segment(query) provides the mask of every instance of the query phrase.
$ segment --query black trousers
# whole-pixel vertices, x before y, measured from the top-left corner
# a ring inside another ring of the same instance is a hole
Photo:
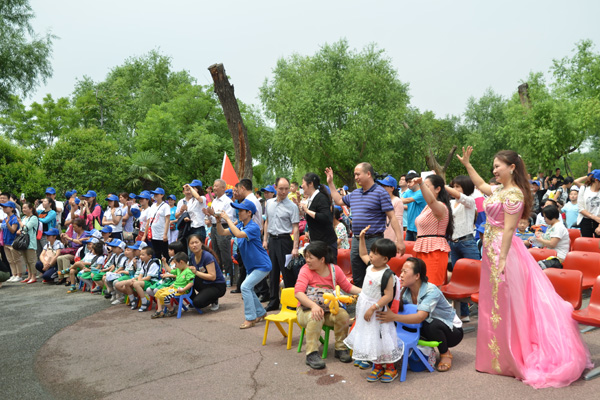
[[[163,258],[169,259],[168,250],[168,243],[167,241],[157,240],[152,239],[151,242],[152,247],[154,250],[155,254],[155,258],[159,259],[159,260]]]
[[[580,224],[581,236],[584,237],[596,238],[600,236],[595,234],[595,230],[599,225],[597,222],[591,219],[587,218],[584,217],[581,222]]]
[[[292,253],[293,245],[293,241],[290,236],[281,237],[270,237],[268,243],[268,250],[272,265],[272,269],[270,274],[269,287],[270,292],[269,301],[269,306],[279,306],[280,302],[279,297],[279,292],[280,274],[282,275],[285,287],[292,287],[295,285],[297,277],[293,271],[285,268],[285,256]]]
[[[446,353],[450,347],[454,347],[462,341],[463,337],[463,329],[454,327],[452,330],[442,321],[434,318],[431,323],[423,321],[420,334],[423,339],[427,341],[438,341],[442,343],[438,347],[440,354]]]
[[[219,298],[224,296],[226,292],[227,287],[225,283],[207,284],[202,283],[195,279],[194,285],[194,289],[198,292],[193,298],[193,303],[195,307],[199,309],[204,308],[214,303],[218,302]]]

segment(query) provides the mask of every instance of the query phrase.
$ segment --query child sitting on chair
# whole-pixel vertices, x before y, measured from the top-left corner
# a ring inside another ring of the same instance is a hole
[[[106,285],[107,288],[105,296],[106,299],[116,300],[117,295],[113,285],[114,281],[121,277],[121,273],[115,273],[115,271],[124,270],[127,262],[127,257],[124,252],[126,246],[125,242],[115,238],[112,242],[106,243],[112,250],[112,254],[107,262],[103,271],[99,274],[102,281],[102,285]],[[94,276],[92,280],[97,281],[96,276]]]
[[[155,298],[157,302],[157,310],[151,317],[152,319],[161,318],[165,316],[170,317],[176,314],[176,311],[169,305],[164,304],[173,298],[189,292],[192,289],[195,276],[194,272],[188,268],[189,257],[183,252],[179,252],[174,256],[175,266],[169,274],[164,274],[176,279],[171,286],[159,289],[155,294]]]
[[[104,259],[103,255],[104,251],[103,244],[96,238],[94,237],[87,241],[82,242],[87,246],[88,251],[81,260],[74,263],[69,270],[69,278],[71,286],[67,293],[74,293],[78,290],[76,285],[77,281],[77,276],[85,282],[86,279],[91,279],[91,268],[92,264],[97,265],[102,265]],[[86,271],[85,275],[81,272]],[[81,250],[79,251],[83,253],[85,251]],[[91,287],[91,282],[89,282],[89,286]]]
[[[155,254],[153,249],[149,247],[145,247],[141,252],[140,257],[142,264],[140,272],[134,280],[131,289],[133,294],[135,293],[141,299],[142,299],[140,307],[138,311],[142,312],[147,311],[150,302],[146,296],[145,292],[151,285],[157,281],[161,270],[159,261],[153,258]],[[136,307],[138,298],[134,297],[131,303],[131,308],[133,311]]]
[[[134,250],[134,246],[126,246],[124,253],[127,259],[124,266],[117,269],[114,274],[108,278],[107,282],[112,283],[115,289],[116,299],[111,302],[112,305],[123,303],[124,301],[126,286],[133,283],[134,274],[140,269],[140,261],[138,257],[136,257],[136,252],[140,250]]]
[[[180,252],[185,252],[185,248],[180,241],[175,241],[168,244],[168,249],[169,261],[164,256],[162,259],[162,269],[159,275],[160,279],[149,287],[146,291],[148,296],[154,297],[158,290],[171,286],[173,282],[171,271],[174,268],[176,268],[175,264],[174,255]]]

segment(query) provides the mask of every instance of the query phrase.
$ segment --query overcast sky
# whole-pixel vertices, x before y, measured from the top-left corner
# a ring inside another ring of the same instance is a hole
[[[171,57],[174,70],[186,69],[203,85],[213,83],[206,68],[213,63],[223,63],[235,87],[237,97],[247,103],[259,104],[258,89],[274,68],[278,59],[294,53],[312,55],[324,44],[346,38],[352,48],[361,49],[368,43],[377,43],[391,59],[401,81],[409,84],[412,105],[424,110],[431,110],[439,116],[462,114],[469,96],[480,97],[488,87],[505,96],[509,96],[530,71],[548,72],[552,59],[571,55],[577,41],[588,38],[595,42],[597,52],[600,45],[600,0],[492,1],[352,1],[308,0],[300,2],[279,1],[102,0],[30,0],[36,16],[33,24],[36,31],[42,33],[49,30],[60,38],[54,41],[53,77],[28,100],[40,102],[48,92],[55,98],[70,95],[77,78],[87,75],[96,81],[104,80],[108,72],[129,57],[143,55],[154,48]]]

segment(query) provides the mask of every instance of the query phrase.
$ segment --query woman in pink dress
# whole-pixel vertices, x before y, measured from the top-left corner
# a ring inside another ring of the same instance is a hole
[[[533,202],[524,162],[515,151],[501,151],[494,157],[493,174],[499,186],[490,186],[480,177],[469,162],[473,149],[470,145],[458,158],[465,167],[478,189],[488,197],[484,203],[487,219],[483,241],[483,254],[479,298],[479,317],[477,338],[476,367],[477,371],[514,377],[536,388],[567,386],[580,378],[585,368],[592,367],[589,352],[581,337],[577,324],[571,317],[573,307],[558,296],[549,280],[519,239],[514,234],[520,215],[529,215]]]

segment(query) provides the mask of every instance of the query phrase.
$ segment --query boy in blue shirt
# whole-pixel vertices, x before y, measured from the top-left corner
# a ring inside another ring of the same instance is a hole
[[[407,207],[405,214],[407,218],[407,228],[405,241],[416,241],[417,237],[417,231],[415,223],[416,219],[427,204],[422,195],[418,185],[413,180],[420,176],[415,172],[409,172],[406,177],[408,189],[402,196],[402,201]]]

